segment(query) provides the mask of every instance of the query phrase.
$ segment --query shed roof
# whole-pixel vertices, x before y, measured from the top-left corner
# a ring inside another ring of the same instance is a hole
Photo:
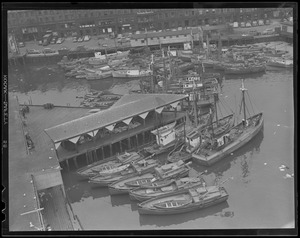
[[[170,94],[128,94],[130,95],[125,95],[110,108],[106,110],[102,111],[80,118],[70,121],[44,130],[52,140],[55,143],[81,135],[104,127],[126,119],[155,109],[172,103],[183,99],[187,97],[186,95]]]
[[[130,38],[135,39],[147,38],[156,37],[170,36],[183,35],[187,35],[191,33],[191,30],[193,34],[196,34],[200,32],[201,30],[199,28],[193,29],[187,29],[172,31],[153,32],[151,32],[139,34],[132,35],[132,37]]]

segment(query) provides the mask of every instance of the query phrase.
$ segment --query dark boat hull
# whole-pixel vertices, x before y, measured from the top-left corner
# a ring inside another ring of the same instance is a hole
[[[258,114],[252,117],[254,117],[261,114],[261,116],[259,124],[249,132],[241,136],[235,141],[230,144],[221,150],[211,155],[206,157],[199,155],[195,153],[192,154],[192,161],[198,164],[206,166],[210,166],[224,158],[226,156],[240,148],[247,143],[259,133],[263,127],[263,123],[262,112]]]
[[[202,209],[224,202],[228,199],[228,194],[227,194],[223,196],[222,196],[215,200],[205,203],[197,203],[185,206],[170,210],[164,209],[151,209],[142,207],[138,207],[138,211],[140,215],[167,215],[180,214]]]

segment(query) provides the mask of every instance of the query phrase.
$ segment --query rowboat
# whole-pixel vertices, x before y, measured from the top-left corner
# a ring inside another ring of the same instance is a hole
[[[151,158],[155,155],[152,155],[148,157],[139,161],[130,164],[132,165],[122,170],[115,173],[108,174],[105,176],[98,175],[93,177],[89,178],[89,183],[92,183],[97,185],[98,186],[106,186],[123,178],[126,176],[135,174],[136,175],[140,175],[149,172],[154,172],[154,168],[158,166],[159,164],[160,163],[156,160]]]
[[[143,201],[163,195],[172,193],[182,189],[185,189],[190,188],[196,186],[202,185],[204,181],[202,178],[196,177],[183,177],[185,178],[181,178],[174,180],[164,180],[165,185],[161,186],[146,187],[142,186],[138,188],[133,189],[129,191],[129,195],[131,200],[134,200]]]
[[[187,189],[183,189],[170,194],[166,194],[150,199],[138,204],[138,210],[139,214],[152,215],[160,215],[179,214],[193,211],[215,205],[222,202],[226,201],[228,198],[228,194],[224,187],[214,186],[204,187],[201,185]]]
[[[177,177],[183,177],[188,176],[190,169],[191,169],[189,165],[191,164],[191,162],[187,163],[185,163],[181,160],[178,161],[173,163],[166,164],[156,168],[155,169],[156,174],[162,179],[168,179]]]
[[[272,59],[268,61],[266,65],[269,66],[273,67],[288,68],[292,68],[293,66],[293,62],[292,60],[280,59]]]
[[[145,173],[140,175],[138,174],[133,174],[119,180],[113,183],[108,185],[108,187],[110,195],[125,194],[127,193],[132,189],[136,187],[128,185],[129,182],[129,185],[131,181],[135,181],[138,180],[143,181],[140,179],[152,179],[156,176],[152,173]]]
[[[137,188],[137,187],[144,188],[157,188],[166,186],[170,184],[174,181],[174,179],[164,180],[157,180],[159,179],[155,177],[153,178],[146,178],[138,179],[131,181],[125,183],[127,186]]]
[[[140,154],[136,152],[125,152],[125,153],[117,155],[114,156],[107,159],[102,160],[86,166],[77,170],[77,174],[83,177],[89,178],[94,176],[99,175],[99,172],[112,169],[113,168],[129,163],[136,160],[143,159],[144,157]]]
[[[186,145],[182,145],[182,147],[177,151],[172,151],[168,154],[167,159],[168,162],[172,163],[176,162],[180,160],[184,161],[184,162],[192,159],[192,154],[187,152],[185,149]]]

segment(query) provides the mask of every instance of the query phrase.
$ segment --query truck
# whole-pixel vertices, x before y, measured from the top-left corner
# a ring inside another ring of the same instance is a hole
[[[52,37],[52,33],[51,33],[44,35],[43,40],[43,46],[46,46],[50,44]]]

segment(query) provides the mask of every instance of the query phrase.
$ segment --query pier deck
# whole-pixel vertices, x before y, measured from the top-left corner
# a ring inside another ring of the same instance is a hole
[[[36,194],[33,185],[31,175],[42,171],[43,170],[60,169],[59,164],[53,144],[51,140],[44,131],[44,129],[85,115],[90,110],[83,108],[71,108],[55,107],[51,110],[45,109],[41,106],[29,106],[30,112],[25,115],[26,126],[22,124],[22,117],[19,112],[19,105],[15,97],[9,96],[9,150],[8,167],[9,175],[8,179],[9,191],[9,231],[33,231],[37,229],[30,226],[30,222],[38,228],[42,228],[37,211],[22,216],[19,214],[35,210],[37,206]],[[31,138],[35,147],[31,150],[27,150],[26,140],[24,136],[26,130]],[[59,202],[56,206],[65,206],[64,198],[62,194],[54,193],[54,201]],[[52,227],[52,230],[57,229],[65,230],[70,228],[68,221],[65,222],[56,227]],[[56,217],[65,217],[70,215],[66,212],[61,214],[63,210],[59,209],[61,213],[55,213]]]

